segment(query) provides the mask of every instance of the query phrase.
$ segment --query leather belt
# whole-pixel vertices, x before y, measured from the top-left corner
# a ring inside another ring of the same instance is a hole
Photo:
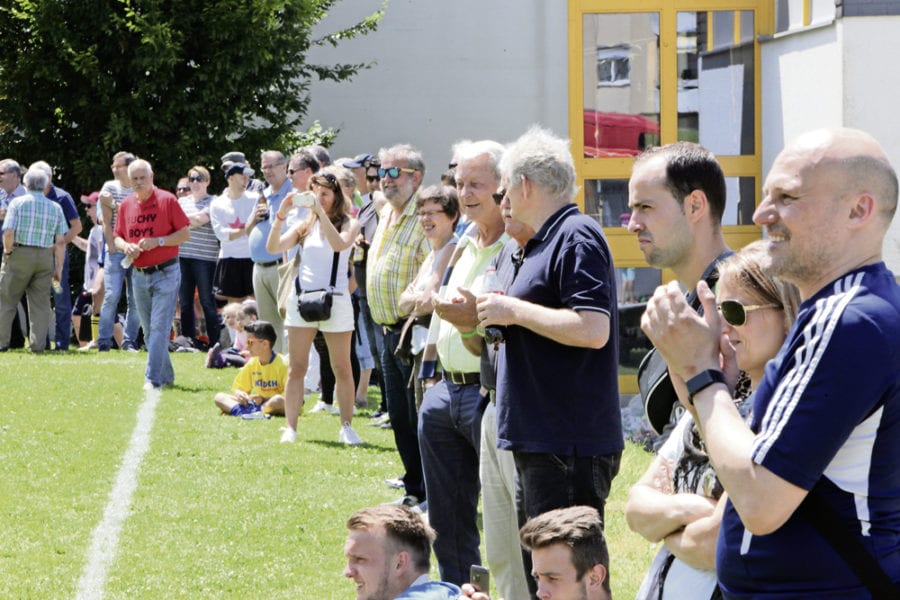
[[[471,373],[447,371],[443,371],[443,372],[443,377],[448,380],[457,385],[473,385],[480,384],[480,372],[471,372]]]
[[[142,274],[147,275],[160,271],[178,262],[178,258],[173,258],[158,264],[147,267],[139,267],[135,266],[135,269]]]
[[[255,262],[255,264],[261,267],[269,267],[282,264],[283,260],[284,259],[277,259],[277,260],[266,262]]]

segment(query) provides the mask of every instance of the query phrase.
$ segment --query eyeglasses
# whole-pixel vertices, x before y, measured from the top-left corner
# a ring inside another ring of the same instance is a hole
[[[507,192],[505,188],[501,188],[496,192],[491,195],[493,199],[498,205],[501,203]]]
[[[191,176],[188,178],[190,182],[201,182],[206,180],[203,177],[198,175],[193,175],[195,176]]]
[[[191,192],[190,187],[178,187],[176,188],[178,192]]]
[[[304,168],[299,168],[293,169],[295,168],[290,168],[287,170],[288,174],[292,176],[293,174],[302,170],[305,170],[306,167],[302,167]]]
[[[415,173],[416,169],[396,167],[386,168],[378,168],[378,178],[384,179],[387,175],[392,179],[397,179],[401,173]]]
[[[726,300],[716,305],[719,311],[720,311],[725,321],[730,325],[735,327],[746,324],[747,313],[760,309],[771,308],[783,308],[778,304],[744,305],[738,301],[734,300]]]
[[[366,175],[366,180],[369,182],[375,182],[379,180],[379,176],[377,175]]]
[[[435,215],[445,213],[445,210],[432,210],[428,211],[419,211],[417,214],[418,218],[424,218],[426,217],[433,218]]]

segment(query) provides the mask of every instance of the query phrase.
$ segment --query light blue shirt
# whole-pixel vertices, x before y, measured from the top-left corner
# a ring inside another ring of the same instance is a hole
[[[271,262],[281,258],[281,254],[271,254],[266,249],[266,244],[272,224],[276,219],[275,215],[279,208],[281,202],[292,189],[292,181],[287,177],[277,192],[273,190],[271,186],[267,187],[264,193],[268,202],[269,214],[269,220],[256,223],[249,236],[250,257],[255,262]]]

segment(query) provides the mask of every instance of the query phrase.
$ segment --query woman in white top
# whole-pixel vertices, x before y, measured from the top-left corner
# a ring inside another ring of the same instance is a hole
[[[630,490],[625,516],[630,528],[652,542],[664,541],[637,594],[637,600],[694,598],[701,600],[720,598],[715,571],[715,549],[726,496],[706,453],[700,435],[690,414],[685,412],[643,477]],[[746,374],[747,386],[735,389],[735,401],[742,414],[749,416],[750,403],[744,401],[761,380],[766,364],[779,350],[796,316],[799,294],[795,286],[770,277],[762,272],[765,249],[761,242],[754,242],[721,263],[718,268],[717,302],[723,321],[723,334],[734,349],[738,367]],[[680,393],[686,393],[683,382],[673,381]]]
[[[299,314],[296,293],[293,289],[288,305],[285,324],[288,334],[289,368],[285,392],[286,403],[285,410],[287,426],[280,441],[291,443],[297,438],[297,423],[304,392],[304,379],[308,366],[309,351],[317,331],[322,331],[328,347],[331,365],[336,379],[336,395],[342,423],[338,441],[350,445],[358,445],[362,442],[351,426],[355,393],[350,354],[350,348],[354,327],[354,316],[348,288],[348,259],[359,228],[358,222],[349,215],[349,205],[342,192],[332,169],[327,168],[310,178],[309,185],[314,197],[309,216],[279,237],[280,227],[272,227],[267,242],[267,250],[272,253],[285,252],[298,245],[303,249],[298,278],[301,290],[310,291],[330,288],[330,284],[334,254],[338,252],[337,273],[334,286],[333,306],[329,320],[308,323]],[[286,196],[275,215],[276,221],[284,221],[293,205],[294,198],[301,196],[292,192]]]

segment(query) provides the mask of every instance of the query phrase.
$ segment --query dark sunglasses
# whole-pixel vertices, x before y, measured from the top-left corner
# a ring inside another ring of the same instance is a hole
[[[190,182],[201,182],[206,180],[201,176],[190,176],[189,179]]]
[[[177,191],[180,192],[191,192],[190,187],[177,187]]]
[[[507,192],[505,188],[500,188],[498,191],[492,194],[492,197],[496,204],[500,204],[505,196]]]
[[[401,173],[415,173],[416,169],[405,168],[397,167],[386,168],[378,168],[378,178],[384,179],[386,175],[393,179],[397,179]]]
[[[302,170],[306,169],[308,167],[302,167],[300,168],[295,169],[293,168],[289,168],[287,171],[288,174],[292,176],[295,173]]]
[[[745,324],[747,317],[747,313],[757,310],[767,308],[783,308],[778,304],[746,305],[734,300],[727,300],[716,305],[726,322],[732,326],[740,326]]]
[[[375,182],[379,180],[379,176],[377,175],[366,175],[366,180],[369,182]]]

